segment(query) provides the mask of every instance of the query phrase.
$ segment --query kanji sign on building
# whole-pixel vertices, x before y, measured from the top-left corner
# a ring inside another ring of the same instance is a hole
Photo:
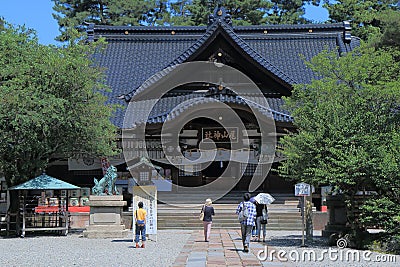
[[[238,127],[214,128],[216,127],[204,127],[206,128],[202,128],[202,139],[209,139],[216,143],[237,143],[238,141]],[[206,140],[203,142],[207,142]]]

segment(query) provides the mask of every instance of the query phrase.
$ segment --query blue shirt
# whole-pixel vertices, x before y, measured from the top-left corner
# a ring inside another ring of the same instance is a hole
[[[236,210],[236,214],[239,214],[244,204],[245,208],[247,208],[248,212],[248,216],[246,220],[242,221],[241,224],[250,225],[254,226],[255,224],[255,219],[257,214],[256,212],[256,208],[255,204],[254,204],[249,201],[245,201],[247,202],[241,202],[238,206]]]

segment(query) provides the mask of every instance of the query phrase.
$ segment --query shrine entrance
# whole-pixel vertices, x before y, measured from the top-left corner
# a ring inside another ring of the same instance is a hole
[[[202,170],[203,180],[203,185],[208,184],[212,182],[222,176],[224,172],[225,172],[228,165],[228,162],[224,161],[213,161],[215,162],[211,162],[206,168]]]

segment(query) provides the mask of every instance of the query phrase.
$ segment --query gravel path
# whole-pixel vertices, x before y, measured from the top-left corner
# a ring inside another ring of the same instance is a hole
[[[157,241],[146,241],[146,249],[135,249],[132,240],[132,233],[126,239],[87,239],[78,234],[73,234],[66,236],[47,236],[16,238],[0,238],[0,266],[28,266],[32,267],[51,266],[152,266],[171,266],[182,249],[192,231],[186,231],[158,230]]]

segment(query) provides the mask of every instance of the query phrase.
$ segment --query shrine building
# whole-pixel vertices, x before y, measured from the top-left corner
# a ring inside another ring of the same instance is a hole
[[[232,190],[246,191],[265,149],[260,142],[263,134],[259,126],[272,119],[276,141],[276,147],[280,146],[279,139],[289,132],[294,132],[293,117],[284,109],[282,96],[290,96],[294,85],[308,83],[319,77],[305,65],[304,60],[309,60],[325,49],[336,52],[339,56],[354,49],[360,43],[359,39],[351,35],[350,23],[286,25],[232,26],[231,18],[223,8],[217,8],[210,17],[208,26],[173,26],[169,27],[137,26],[107,26],[90,24],[88,28],[88,42],[95,41],[102,37],[108,42],[105,51],[95,55],[96,62],[105,69],[106,83],[112,90],[106,93],[108,104],[117,104],[121,106],[111,120],[120,130],[119,147],[131,148],[129,163],[138,167],[143,157],[151,159],[151,163],[145,160],[144,165],[157,165],[157,173],[138,173],[136,178],[144,182],[153,180],[166,190],[173,190],[159,180],[165,179],[175,185],[187,187],[195,187],[211,183],[223,174],[240,180]],[[259,95],[246,90],[246,85],[235,84],[234,80],[221,82],[195,81],[175,86],[159,97],[144,120],[140,119],[149,102],[157,93],[151,83],[155,83],[168,74],[168,70],[174,71],[174,66],[192,62],[209,62],[226,65],[248,77],[259,89]],[[100,178],[102,174],[102,160],[85,155],[80,155],[63,166],[64,170],[68,172],[69,180],[78,185],[92,187],[94,177]],[[274,171],[283,157],[275,151],[268,173],[264,173],[264,179],[256,190],[272,193],[293,194],[293,184],[280,177]],[[219,102],[232,109],[243,124],[245,128],[225,127],[219,122],[202,115],[202,106],[214,102]],[[178,151],[187,158],[194,159],[199,151],[199,145],[204,139],[211,140],[215,143],[215,156],[208,162],[204,161],[179,167],[179,162],[168,160],[165,151]],[[178,130],[178,147],[162,144],[161,135],[163,126],[169,120],[180,126]],[[106,160],[118,168],[119,184],[132,186],[127,182],[131,176],[123,154]],[[145,140],[122,140],[122,131],[133,127],[144,127]],[[232,141],[247,147],[247,163],[232,156]],[[131,109],[127,106],[137,97],[142,101]],[[234,85],[240,89],[240,94],[226,85]],[[187,121],[187,114],[197,114],[198,116]],[[268,105],[262,105],[257,101],[261,98],[265,100]],[[200,99],[202,101],[190,102],[191,99]],[[226,169],[230,163],[231,169],[228,173]],[[239,172],[242,177],[235,177]],[[141,153],[146,150],[147,154]]]

